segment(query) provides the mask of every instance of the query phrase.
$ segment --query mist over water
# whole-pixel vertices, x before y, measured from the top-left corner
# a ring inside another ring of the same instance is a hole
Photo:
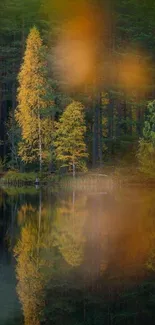
[[[25,324],[50,324],[52,320],[56,324],[60,323],[60,317],[63,317],[63,324],[72,324],[73,320],[82,322],[84,319],[89,320],[91,325],[92,314],[97,312],[99,319],[96,324],[102,324],[103,318],[107,324],[111,324],[106,310],[111,309],[111,317],[120,317],[120,304],[119,297],[137,291],[135,298],[142,304],[140,296],[145,300],[146,288],[144,293],[142,288],[154,277],[153,272],[155,263],[154,258],[154,251],[155,225],[154,221],[155,211],[155,191],[150,189],[135,188],[124,188],[105,192],[97,191],[57,190],[53,192],[49,190],[31,189],[20,190],[8,188],[5,192],[1,191],[1,228],[2,232],[1,245],[1,277],[6,278],[9,273],[7,285],[0,290],[1,308],[0,312],[1,318],[1,324],[9,324],[11,318],[12,323],[20,324],[20,320]],[[136,305],[127,300],[125,310],[129,308],[130,313]],[[137,320],[136,324],[140,324],[141,316],[137,306],[136,314]],[[143,319],[147,320],[148,315],[144,311]],[[152,305],[148,302],[148,308],[152,309]],[[5,315],[4,322],[4,310],[8,311]],[[119,323],[123,324],[124,319]],[[3,257],[7,255],[9,259]]]

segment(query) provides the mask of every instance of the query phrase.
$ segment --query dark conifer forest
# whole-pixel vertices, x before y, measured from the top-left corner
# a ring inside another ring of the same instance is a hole
[[[1,165],[6,168],[24,171],[42,170],[57,170],[62,166],[67,166],[71,169],[79,169],[102,167],[108,163],[113,165],[121,163],[134,164],[140,164],[142,170],[151,175],[155,173],[153,164],[155,152],[154,146],[155,132],[155,93],[154,89],[155,47],[155,4],[153,0],[111,0],[107,2],[96,0],[88,2],[80,0],[77,5],[70,2],[35,0],[5,0],[0,3],[0,134],[0,147]],[[64,114],[65,110],[70,110],[66,116],[73,132],[72,137],[78,148],[78,142],[82,150],[77,153],[77,148],[65,152],[59,145],[62,138],[66,137],[66,142],[74,147],[67,135],[70,129],[65,128]],[[72,110],[70,105],[74,106],[77,114],[80,106],[79,122],[72,119]],[[78,123],[83,126],[80,131],[81,137],[77,138],[78,130]],[[152,163],[152,168],[148,169],[148,161]],[[39,81],[35,83],[35,72]],[[60,127],[64,128],[64,133],[60,132]],[[37,43],[39,48],[34,49]],[[33,63],[37,65],[34,70]]]

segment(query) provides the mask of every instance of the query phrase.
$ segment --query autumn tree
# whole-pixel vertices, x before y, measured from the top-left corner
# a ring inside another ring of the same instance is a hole
[[[84,166],[85,160],[83,160],[87,157],[85,141],[85,135],[86,129],[84,116],[83,105],[79,102],[74,101],[70,104],[69,104],[59,120],[58,127],[56,133],[56,140],[55,142],[57,159],[60,161],[62,166],[66,165],[72,168],[73,176],[75,176],[75,172],[76,168],[80,168]]]
[[[16,111],[16,119],[21,129],[22,140],[19,144],[19,155],[25,163],[39,162],[41,172],[43,162],[48,159],[52,138],[53,124],[52,119],[43,113],[50,109],[48,108],[53,106],[52,91],[49,85],[48,79],[47,64],[44,47],[38,30],[34,26],[31,30],[27,40],[26,48],[23,63],[21,66],[20,72],[18,76],[19,86],[17,99],[18,101],[18,105]]]

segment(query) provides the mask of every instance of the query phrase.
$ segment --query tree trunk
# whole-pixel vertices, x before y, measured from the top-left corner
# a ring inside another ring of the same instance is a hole
[[[99,136],[98,138],[99,134],[99,106],[97,101],[96,103],[96,99],[95,97],[94,110],[94,116],[93,133],[93,167],[96,167],[97,166],[97,162],[99,157],[99,152],[98,148],[99,142],[98,144]]]
[[[41,222],[41,218],[42,204],[42,194],[40,189],[39,198],[39,222],[38,226],[39,234],[40,235]]]
[[[99,153],[100,167],[102,167],[103,163],[103,156],[102,152],[103,148],[103,134],[102,119],[102,109],[101,96],[101,92],[99,96],[100,109],[99,124]]]
[[[15,97],[16,91],[15,82],[13,82],[12,87],[12,125],[11,140],[11,154],[12,164],[14,168],[14,158],[16,161],[17,166],[18,166],[16,153],[15,152],[15,136],[14,138],[15,125],[14,127],[15,121],[14,114],[16,106],[16,95]]]
[[[126,100],[124,100],[123,104],[122,104],[124,116],[122,117],[124,117],[123,130],[125,135],[126,135],[128,130],[127,129],[127,107]]]
[[[110,154],[113,154],[113,120],[114,106],[114,102],[112,96],[108,96],[110,97],[108,111],[108,132],[109,144],[109,148]]]
[[[16,80],[13,79],[12,84],[12,95],[11,93],[12,101],[12,124],[11,141],[11,154],[12,166],[15,167],[14,161],[16,161],[16,165],[19,169],[18,160],[18,158],[15,147],[15,111],[17,103],[16,100],[16,91],[17,87]],[[12,71],[13,75],[16,75],[16,66],[14,60],[12,63]],[[13,45],[15,48],[16,34],[14,31],[13,38]]]
[[[38,235],[37,250],[37,256],[38,254],[37,259],[37,263],[39,266],[39,259],[40,245],[40,241],[41,229],[41,225],[42,209],[42,193],[40,188],[39,197],[39,204],[38,219]]]
[[[39,126],[39,168],[40,166],[39,170],[40,168],[40,174],[42,171],[42,143],[41,139],[42,141],[41,136],[41,125],[40,114],[38,114],[38,120],[39,124],[38,122]]]
[[[130,119],[129,132],[130,136],[132,136],[132,130],[133,132],[132,128],[133,124],[132,109],[132,105],[130,104],[129,104],[129,110],[128,108],[129,112],[129,121]]]
[[[73,171],[73,179],[75,176],[75,163],[73,159],[73,165],[72,163]]]

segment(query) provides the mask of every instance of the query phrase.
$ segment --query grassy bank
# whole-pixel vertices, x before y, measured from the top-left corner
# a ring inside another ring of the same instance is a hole
[[[155,186],[155,177],[141,172],[137,166],[122,166],[120,167],[116,167],[113,173],[113,176],[117,182],[118,182],[122,185],[126,185],[131,186],[135,185],[136,186],[140,185],[141,186]]]
[[[102,173],[99,173],[99,171],[92,172],[82,173],[77,174],[75,178],[73,178],[71,173],[70,173],[63,175],[44,173],[41,175],[36,174],[38,173],[22,173],[15,171],[8,171],[1,177],[0,182],[2,185],[11,186],[25,186],[29,185],[30,186],[35,184],[36,177],[40,179],[40,184],[45,185],[53,186],[57,184],[62,187],[67,188],[87,189],[91,188],[102,189],[109,188],[113,186],[113,181],[111,176],[109,174],[108,176]]]
[[[1,176],[0,181],[1,184],[17,186],[30,185],[34,185],[37,177],[38,178],[39,178],[40,183],[44,184],[49,183],[57,182],[60,180],[60,176],[47,173],[42,173],[44,174],[40,175],[37,173],[31,172],[27,172],[23,173],[16,171],[10,171],[12,170],[8,171]]]
[[[4,173],[0,180],[0,183],[10,185],[18,185],[31,184],[35,182],[37,176],[36,174],[32,172],[28,173],[22,173],[15,171],[9,171],[5,173]]]
[[[34,185],[36,178],[39,178],[41,184],[45,185],[47,184],[51,185],[58,184],[61,186],[68,188],[67,187],[87,189],[92,188],[101,190],[104,189],[109,189],[125,185],[136,185],[149,186],[147,185],[155,186],[155,178],[146,175],[142,173],[134,166],[123,166],[119,167],[107,166],[101,170],[89,171],[85,173],[78,173],[74,179],[71,174],[67,174],[63,175],[55,174],[44,173],[41,175],[33,172],[29,172],[21,173],[17,171],[9,171],[3,174],[0,179],[0,183],[4,185],[11,186],[21,186]]]

